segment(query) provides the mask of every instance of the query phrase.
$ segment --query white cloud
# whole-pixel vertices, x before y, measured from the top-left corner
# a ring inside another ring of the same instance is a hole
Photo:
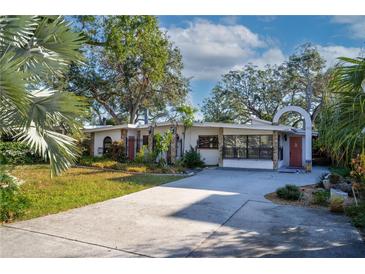
[[[187,27],[171,27],[166,30],[170,37],[180,49],[182,53],[185,67],[184,72],[185,76],[189,77],[193,77],[193,80],[209,80],[218,81],[222,75],[231,70],[240,69],[245,65],[250,63],[261,68],[268,64],[272,65],[284,63],[290,53],[283,53],[281,49],[275,45],[280,44],[269,37],[263,38],[246,27],[242,25],[233,24],[227,25],[230,22],[235,23],[235,17],[225,17],[229,22],[223,23],[213,23],[209,21],[200,19],[188,23]],[[317,48],[322,57],[326,60],[327,68],[334,65],[338,62],[337,58],[341,56],[351,57],[355,57],[359,56],[360,48],[354,47],[346,47],[339,45],[333,45],[329,46],[317,45]],[[354,19],[345,17],[336,18],[342,22],[347,22]]]
[[[348,25],[348,28],[352,37],[354,38],[365,39],[365,16],[335,16],[331,19],[333,23],[342,24]]]
[[[192,76],[196,79],[202,79],[217,80],[221,74],[225,73],[235,66],[255,57],[257,49],[267,46],[265,41],[260,38],[258,34],[254,33],[249,29],[242,25],[231,25],[215,24],[205,20],[199,20],[191,22],[187,28],[182,28],[174,27],[167,29],[168,34],[170,37],[180,49],[184,58],[185,70],[185,75],[189,77]]]
[[[327,68],[333,66],[337,63],[339,62],[338,57],[347,57],[354,58],[359,56],[361,51],[361,49],[356,47],[345,47],[336,45],[332,46],[324,46],[318,45],[316,46],[318,50],[318,51],[322,57],[326,60],[326,66]]]

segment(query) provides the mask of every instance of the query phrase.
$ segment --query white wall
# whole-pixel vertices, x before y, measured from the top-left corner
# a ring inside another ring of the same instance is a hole
[[[267,160],[239,159],[223,159],[223,167],[243,168],[258,169],[273,169],[273,161],[271,160]]]
[[[199,135],[218,135],[219,128],[215,128],[194,127],[192,127],[194,128],[188,128],[186,132],[185,145],[185,151],[186,151],[190,150],[190,146],[191,146],[196,149]],[[198,149],[206,165],[218,165],[219,157],[219,150],[217,149]]]
[[[111,130],[99,132],[95,132],[94,147],[94,156],[102,156],[102,153],[98,153],[98,148],[102,148],[101,149],[102,152],[104,138],[108,136],[112,139],[112,142],[121,140],[121,130],[119,129],[114,129],[116,130]]]

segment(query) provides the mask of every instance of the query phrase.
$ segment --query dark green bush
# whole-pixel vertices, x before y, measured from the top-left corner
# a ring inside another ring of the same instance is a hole
[[[288,200],[299,200],[301,194],[300,190],[298,186],[294,185],[287,184],[285,187],[278,188],[276,191],[277,196],[280,198]]]
[[[320,190],[313,192],[313,203],[319,205],[327,205],[330,196],[330,192],[326,190]]]
[[[23,143],[19,142],[10,141],[8,142],[0,142],[0,164],[8,164],[12,165],[29,164],[38,163],[42,162],[42,161],[41,157],[40,157],[29,148],[29,146]]]
[[[192,146],[189,151],[185,152],[184,156],[182,160],[182,163],[184,167],[191,168],[203,167],[204,165],[204,163],[199,152],[197,152]]]
[[[14,178],[3,171],[0,171],[0,222],[8,222],[13,220],[16,218],[21,216],[29,205],[29,201],[24,195],[19,192],[19,188]]]
[[[345,210],[346,215],[350,217],[352,221],[353,225],[357,226],[355,227],[365,228],[365,202],[362,203],[358,206],[354,205],[346,207]]]
[[[346,177],[350,175],[351,169],[350,169],[346,167],[330,167],[330,169],[331,173],[344,177]]]

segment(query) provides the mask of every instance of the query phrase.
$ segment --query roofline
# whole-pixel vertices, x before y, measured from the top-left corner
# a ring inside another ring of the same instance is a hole
[[[294,133],[295,128],[289,126],[278,124],[280,125],[266,124],[237,124],[217,122],[193,122],[193,127],[219,128],[242,129],[264,130],[269,131],[274,131],[289,132]],[[151,126],[155,126],[159,127],[164,126],[172,126],[174,125],[183,126],[183,123],[179,122],[163,122],[161,123],[145,124],[141,125],[137,124],[128,124],[116,125],[114,126],[110,125],[94,127],[86,127],[82,130],[86,133],[107,131],[111,130],[122,129],[146,129]]]

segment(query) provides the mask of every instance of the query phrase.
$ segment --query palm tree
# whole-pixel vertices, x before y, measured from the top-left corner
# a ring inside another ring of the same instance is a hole
[[[78,155],[79,150],[76,144],[76,140],[57,131],[60,125],[66,126],[71,133],[79,132],[80,124],[77,120],[85,111],[85,102],[79,97],[64,91],[54,90],[51,84],[61,78],[68,69],[70,63],[81,61],[81,54],[79,50],[83,42],[82,38],[79,33],[73,32],[63,17],[35,16],[0,16],[0,134],[11,134],[18,140],[26,143],[41,156],[50,162],[51,170],[51,175],[57,175],[72,165]]]
[[[320,115],[319,132],[319,143],[329,152],[333,159],[348,165],[351,158],[360,153],[365,153],[365,90],[365,58],[352,59],[348,58],[338,58],[343,62],[334,69],[330,83],[330,92],[325,98],[325,106]]]

